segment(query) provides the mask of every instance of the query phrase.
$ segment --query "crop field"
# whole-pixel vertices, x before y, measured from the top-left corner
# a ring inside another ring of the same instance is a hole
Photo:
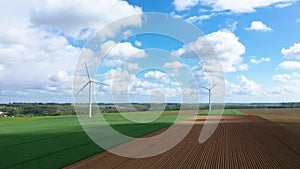
[[[41,117],[8,118],[0,118],[0,168],[23,168],[60,168],[98,153],[104,151],[94,143],[89,138],[82,129],[78,121],[76,116],[64,116],[46,117]],[[175,115],[161,116],[152,123],[143,124],[139,124],[129,121],[119,114],[105,114],[104,116],[111,125],[113,127],[120,132],[133,137],[139,137],[170,125],[173,123],[177,116]],[[144,115],[146,114],[128,113],[135,116],[138,115]],[[154,114],[157,112],[151,112]]]
[[[262,117],[271,121],[279,124],[283,126],[289,130],[296,133],[300,135],[300,109],[298,108],[275,108],[271,109],[247,109],[239,110],[245,114],[250,115],[256,115]]]
[[[199,134],[203,125],[205,116],[198,116],[196,124],[191,131],[177,146],[166,152],[157,156],[146,158],[127,158],[114,155],[108,152],[104,152],[81,161],[65,168],[69,169],[94,168],[118,168],[122,169],[147,168],[204,168],[213,169],[218,168],[241,169],[251,169],[255,168],[260,169],[299,169],[300,163],[300,137],[290,132],[283,127],[257,116],[228,116],[222,116],[221,122],[212,136],[203,144],[198,143]],[[162,131],[158,131],[151,134],[159,133]]]
[[[16,169],[20,168],[60,168],[68,166],[67,168],[135,168],[143,166],[147,168],[151,167],[156,168],[174,168],[178,167],[189,168],[283,168],[299,169],[300,157],[300,135],[281,125],[284,122],[288,123],[292,121],[299,124],[299,109],[273,109],[241,110],[225,109],[219,126],[211,138],[203,144],[198,144],[198,138],[208,111],[200,111],[197,116],[193,116],[193,111],[184,111],[184,115],[180,116],[177,123],[184,123],[187,118],[193,117],[198,119],[191,131],[183,141],[174,148],[160,155],[154,157],[142,159],[131,159],[113,155],[100,148],[87,136],[81,127],[76,116],[45,116],[14,118],[0,118],[0,169],[12,168]],[[114,113],[104,114],[105,119],[110,123],[110,125],[123,134],[134,137],[146,137],[156,135],[175,122],[178,115],[178,111],[167,111],[162,113],[160,117],[153,122],[149,123],[134,123],[124,118],[121,113]],[[152,116],[160,115],[161,112],[154,112],[138,112],[126,113],[126,115],[137,117]],[[115,145],[126,145],[126,143],[120,142]],[[279,119],[280,125],[275,123]],[[210,115],[213,117],[213,111]],[[255,116],[258,114],[262,117]]]
[[[224,109],[223,113],[221,114],[224,115],[243,115],[243,113],[235,109]],[[199,112],[198,115],[210,115],[208,114],[214,115],[213,109],[212,112],[208,113],[210,112],[208,111]]]

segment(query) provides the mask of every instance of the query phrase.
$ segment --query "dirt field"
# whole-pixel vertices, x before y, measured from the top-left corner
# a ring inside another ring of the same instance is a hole
[[[278,109],[279,108],[275,109],[274,108],[270,109],[251,109],[239,110],[245,114],[252,115],[257,115],[264,118],[276,123],[277,123],[283,126],[289,130],[296,133],[300,136],[300,109],[294,108],[296,109],[290,109],[292,108],[286,109],[282,109],[284,108]]]
[[[198,144],[198,139],[204,120],[205,116],[198,116],[196,123],[189,134],[175,147],[164,153],[154,157],[140,159],[130,158],[126,158],[114,155],[108,152],[101,153],[67,167],[68,168],[132,168],[208,168],[215,169],[220,168],[239,169],[243,168],[276,169],[300,169],[300,137],[294,133],[281,126],[257,116],[223,116],[220,124],[213,135],[203,144]],[[158,131],[150,135],[162,132]],[[185,123],[190,122],[187,119]]]

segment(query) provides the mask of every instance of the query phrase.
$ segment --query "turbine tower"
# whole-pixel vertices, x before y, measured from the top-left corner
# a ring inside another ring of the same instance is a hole
[[[214,85],[210,88],[205,87],[201,86],[200,87],[205,89],[208,90],[209,94],[209,112],[211,109],[211,91],[216,85],[217,84]]]
[[[88,82],[75,94],[75,96],[79,94],[85,87],[89,85],[89,117],[92,117],[92,95],[93,83],[98,84],[104,85],[106,86],[110,86],[104,83],[99,82],[91,79],[89,73],[86,63],[85,62],[85,66],[88,78]]]

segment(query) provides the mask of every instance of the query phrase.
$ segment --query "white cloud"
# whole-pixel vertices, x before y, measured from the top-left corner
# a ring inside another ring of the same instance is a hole
[[[300,79],[300,73],[294,72],[293,71],[292,75],[295,79],[296,78]]]
[[[275,75],[272,77],[273,81],[283,82],[287,82],[288,80],[292,78],[289,74],[277,74],[279,75]]]
[[[300,43],[294,43],[293,46],[292,46],[287,49],[283,48],[281,51],[282,54],[287,57],[293,57],[299,59],[300,59]]]
[[[51,74],[48,76],[50,81],[55,82],[71,82],[73,78],[73,76],[68,73],[67,72],[63,70],[59,70],[56,74]]]
[[[300,18],[295,21],[299,23],[300,22]]]
[[[110,67],[121,65],[123,62],[121,59],[104,59],[101,64],[101,66]]]
[[[178,61],[173,61],[175,62],[168,62],[163,65],[164,68],[167,68],[178,69],[186,66],[182,63]]]
[[[179,15],[177,14],[173,11],[169,14],[171,15],[175,18],[180,19],[187,15],[188,14],[183,15]]]
[[[156,70],[154,71],[150,71],[144,74],[144,77],[147,79],[149,79],[165,83],[169,83],[170,81],[169,75],[163,72]]]
[[[110,89],[111,87],[112,91],[119,93],[124,93],[128,91],[128,87],[130,82],[135,76],[131,74],[127,71],[120,68],[116,68],[118,69],[111,69],[105,73],[100,75],[103,79],[103,82],[110,85],[111,86],[104,86],[104,88],[108,90],[109,89]]]
[[[278,8],[283,8],[288,7],[294,4],[292,3],[278,3],[280,4],[276,4],[275,7]]]
[[[287,70],[300,69],[300,62],[294,61],[283,61],[285,62],[281,62],[279,65],[279,68]]]
[[[196,16],[192,16],[186,19],[187,22],[191,23],[202,22],[204,20],[210,19],[213,15],[214,17],[214,14],[210,14],[208,15],[204,15]]]
[[[32,28],[14,28],[15,35],[10,35],[5,39],[0,42],[0,58],[8,73],[2,77],[1,81],[6,80],[1,86],[8,90],[17,88],[19,90],[23,90],[33,88],[46,89],[46,86],[49,85],[48,76],[53,73],[63,69],[63,71],[72,72],[74,67],[81,50],[69,44],[65,37],[58,35],[45,32]],[[13,78],[8,77],[13,75]]]
[[[116,43],[113,41],[107,41],[101,45],[101,55],[103,55],[107,53],[107,56],[126,59],[142,58],[146,56],[146,54],[144,50],[136,48],[137,47],[131,46],[133,45],[129,42],[120,42]]]
[[[144,102],[150,101],[148,96],[156,96],[159,92],[165,96],[173,99],[178,100],[178,96],[181,91],[180,87],[176,84],[167,79],[168,75],[162,72],[158,71],[150,71],[146,73],[143,77],[137,77],[126,70],[123,70],[122,68],[112,69],[103,74],[99,75],[103,78],[103,82],[108,84],[111,86],[103,86],[104,90],[99,90],[103,92],[108,90],[114,98],[114,102],[124,102],[122,103],[131,102]],[[165,78],[170,82],[170,84],[165,81],[161,81]],[[128,100],[133,97],[138,100]],[[159,95],[161,100],[164,96]],[[154,79],[156,81],[149,81]]]
[[[235,13],[244,13],[255,12],[255,9],[258,8],[268,7],[274,5],[276,5],[282,3],[286,4],[289,3],[293,3],[296,1],[292,0],[242,0],[244,1],[238,0],[200,0],[201,5],[206,5],[212,7],[214,10],[219,11],[229,10]],[[192,4],[194,6],[198,4],[195,4],[195,5],[191,3],[190,6],[190,8]]]
[[[278,86],[271,88],[266,89],[266,93],[267,95],[284,97],[291,98],[297,98],[299,95],[300,91],[298,87],[296,86],[300,86],[300,75],[298,72],[294,72],[290,74],[280,74],[273,76],[272,80],[273,79],[275,81],[281,82]]]
[[[140,7],[134,6],[129,5],[127,1],[113,0],[88,0],[84,1],[78,0],[67,0],[63,1],[59,0],[46,0],[33,6],[30,15],[30,19],[31,23],[35,26],[46,28],[57,29],[61,30],[68,35],[76,38],[80,37],[85,32],[81,31],[85,29],[90,29],[94,30],[99,29],[105,25],[124,17],[142,13],[142,9]],[[131,20],[129,19],[125,25],[139,25],[141,22],[141,18],[136,20]],[[111,11],[113,8],[113,12]]]
[[[0,14],[6,17],[1,17],[0,36],[0,53],[1,67],[6,71],[1,71],[0,75],[1,85],[0,83],[1,93],[9,93],[7,97],[0,97],[0,102],[19,101],[63,101],[68,102],[72,101],[71,94],[72,82],[69,81],[77,60],[80,54],[80,48],[75,47],[70,44],[65,35],[83,39],[87,38],[93,31],[115,20],[133,14],[137,14],[142,12],[141,8],[129,5],[126,1],[110,0],[112,1],[98,1],[92,0],[84,1],[74,0],[60,1],[56,0],[52,1],[48,0],[43,1],[33,0],[25,3],[21,3],[17,1],[0,1]],[[130,20],[122,25],[139,25],[141,22],[141,18],[136,20]],[[117,9],[112,14],[111,9]],[[81,52],[88,52],[84,48]],[[22,97],[17,96],[22,95]]]
[[[163,67],[168,69],[168,68],[173,70],[170,72],[173,76],[178,76],[179,74],[179,69],[183,67],[186,67],[186,65],[178,61],[174,61],[172,62],[168,62],[163,65]]]
[[[254,56],[250,58],[250,62],[254,64],[259,64],[265,62],[269,62],[272,60],[268,57],[263,57],[257,60],[256,57],[254,57]]]
[[[137,47],[141,47],[142,45],[142,43],[140,41],[136,41],[134,42]]]
[[[181,11],[186,10],[197,5],[198,4],[200,0],[174,0],[173,2],[173,6],[174,5],[176,10]]]
[[[226,80],[225,83],[228,90],[227,91],[228,94],[247,95],[259,95],[261,92],[261,86],[253,81],[248,79],[248,78],[243,75],[237,77],[237,83],[231,83]]]
[[[198,59],[198,57],[189,49],[191,48],[199,53],[201,57],[206,59],[207,61],[205,64],[206,69],[210,72],[216,71],[216,60],[211,56],[217,55],[222,66],[224,72],[235,72],[239,70],[247,70],[248,66],[243,63],[243,58],[241,57],[245,52],[245,47],[233,33],[225,30],[220,30],[209,34],[203,37],[199,37],[196,42],[191,43],[173,52],[173,55],[187,58]],[[212,44],[212,48],[210,47]]]
[[[237,29],[238,21],[233,21],[235,22],[230,23],[227,25],[227,29],[231,32],[233,32]]]
[[[124,64],[127,69],[130,70],[137,70],[142,69],[138,66],[140,65],[137,63],[126,62],[125,64]]]
[[[248,28],[244,28],[247,30],[261,31],[265,32],[270,31],[272,31],[272,29],[264,24],[262,21],[252,21],[251,24],[252,25]]]
[[[279,87],[275,87],[267,89],[266,88],[266,92],[264,92],[268,95],[275,96],[273,95],[277,96],[276,95],[281,97],[287,95],[293,94],[298,90],[293,86],[283,86]]]

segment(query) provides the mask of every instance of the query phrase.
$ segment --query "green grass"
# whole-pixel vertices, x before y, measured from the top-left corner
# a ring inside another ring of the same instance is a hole
[[[104,151],[89,138],[82,129],[76,116],[58,116],[54,117],[37,117],[15,118],[5,118],[0,119],[0,168],[11,168],[15,169],[32,168],[42,168],[46,169],[61,168],[68,165],[98,153]],[[155,131],[159,129],[173,124],[177,116],[175,115],[161,116],[153,122],[149,123],[135,123],[127,120],[120,114],[105,114],[104,117],[111,125],[114,128],[120,132],[129,136],[135,137],[139,137]],[[127,115],[137,116],[137,113],[130,113]],[[182,116],[181,120],[190,116]]]
[[[237,110],[233,109],[224,109],[222,116],[223,115],[243,115],[243,113]],[[197,115],[206,115],[210,114],[208,115],[220,114],[220,111],[214,112],[214,110],[213,110],[209,113],[208,109],[207,111],[197,113],[199,114]]]

